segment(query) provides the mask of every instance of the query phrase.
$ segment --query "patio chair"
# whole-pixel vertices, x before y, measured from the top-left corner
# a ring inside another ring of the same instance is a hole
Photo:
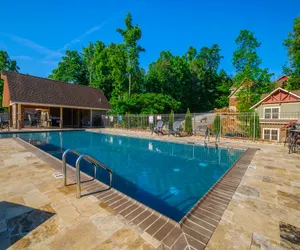
[[[4,114],[0,114],[0,124],[1,130],[4,129],[5,126],[9,127],[9,115],[6,113],[2,113]]]
[[[165,134],[163,132],[163,127],[164,125],[163,121],[158,121],[156,125],[152,130],[152,134],[154,133],[159,134],[163,134],[161,135]]]
[[[38,120],[34,118],[29,114],[28,115],[28,119],[30,127],[34,126],[38,127]]]
[[[173,124],[173,129],[169,130],[168,135],[170,135],[170,134],[174,136],[178,135],[181,136],[182,136],[182,133],[183,129],[181,125],[181,122],[179,121],[175,121]]]

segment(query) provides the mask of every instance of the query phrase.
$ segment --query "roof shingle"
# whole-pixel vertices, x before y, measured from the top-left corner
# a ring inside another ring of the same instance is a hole
[[[80,85],[73,84],[54,80],[27,75],[6,71],[2,71],[2,75],[6,75],[7,79],[10,96],[10,100],[13,102],[42,104],[74,107],[78,107],[99,109],[103,109],[107,110],[112,108],[109,103],[102,90]]]

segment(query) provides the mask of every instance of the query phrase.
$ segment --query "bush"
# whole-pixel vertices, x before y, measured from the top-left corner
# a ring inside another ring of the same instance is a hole
[[[185,131],[187,135],[191,135],[193,134],[192,119],[190,112],[190,111],[188,108],[185,118],[185,122],[184,131]]]
[[[177,101],[170,96],[165,94],[149,93],[144,93],[140,94],[132,94],[129,98],[128,96],[124,96],[119,99],[113,98],[109,101],[114,109],[108,112],[111,114],[123,114],[127,113],[136,114],[161,114],[168,113],[171,109],[178,110],[181,104],[181,103]]]
[[[168,123],[169,121],[169,129],[172,129],[173,128],[174,118],[174,113],[173,108],[170,113]]]
[[[221,123],[220,115],[216,115],[216,116],[213,123],[212,131],[215,136],[220,130],[220,121]]]

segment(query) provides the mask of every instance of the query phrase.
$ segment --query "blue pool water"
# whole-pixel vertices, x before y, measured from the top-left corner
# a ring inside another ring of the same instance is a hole
[[[81,153],[88,154],[107,165],[113,172],[113,187],[178,222],[195,204],[220,178],[242,154],[243,150],[219,148],[219,149],[197,145],[174,143],[120,136],[89,132],[85,131],[72,132],[21,133],[16,136],[25,140],[56,157],[61,159],[62,154],[67,148],[72,148]],[[99,168],[96,178],[108,184],[108,173]],[[87,162],[83,167],[84,171],[89,174],[93,174],[92,167]],[[73,167],[76,159],[75,155],[70,155],[67,160]]]

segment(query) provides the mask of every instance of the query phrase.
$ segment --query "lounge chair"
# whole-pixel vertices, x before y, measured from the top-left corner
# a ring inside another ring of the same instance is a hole
[[[153,133],[160,134],[164,134],[163,132],[163,128],[164,124],[163,121],[158,121],[156,125],[152,130],[152,135]]]
[[[0,123],[1,131],[5,126],[9,127],[9,115],[6,113],[2,113],[4,114],[0,114]]]
[[[181,125],[181,122],[179,121],[175,121],[173,124],[173,129],[169,130],[168,135],[170,135],[170,134],[175,136],[177,135],[181,136],[182,134],[183,129]]]

